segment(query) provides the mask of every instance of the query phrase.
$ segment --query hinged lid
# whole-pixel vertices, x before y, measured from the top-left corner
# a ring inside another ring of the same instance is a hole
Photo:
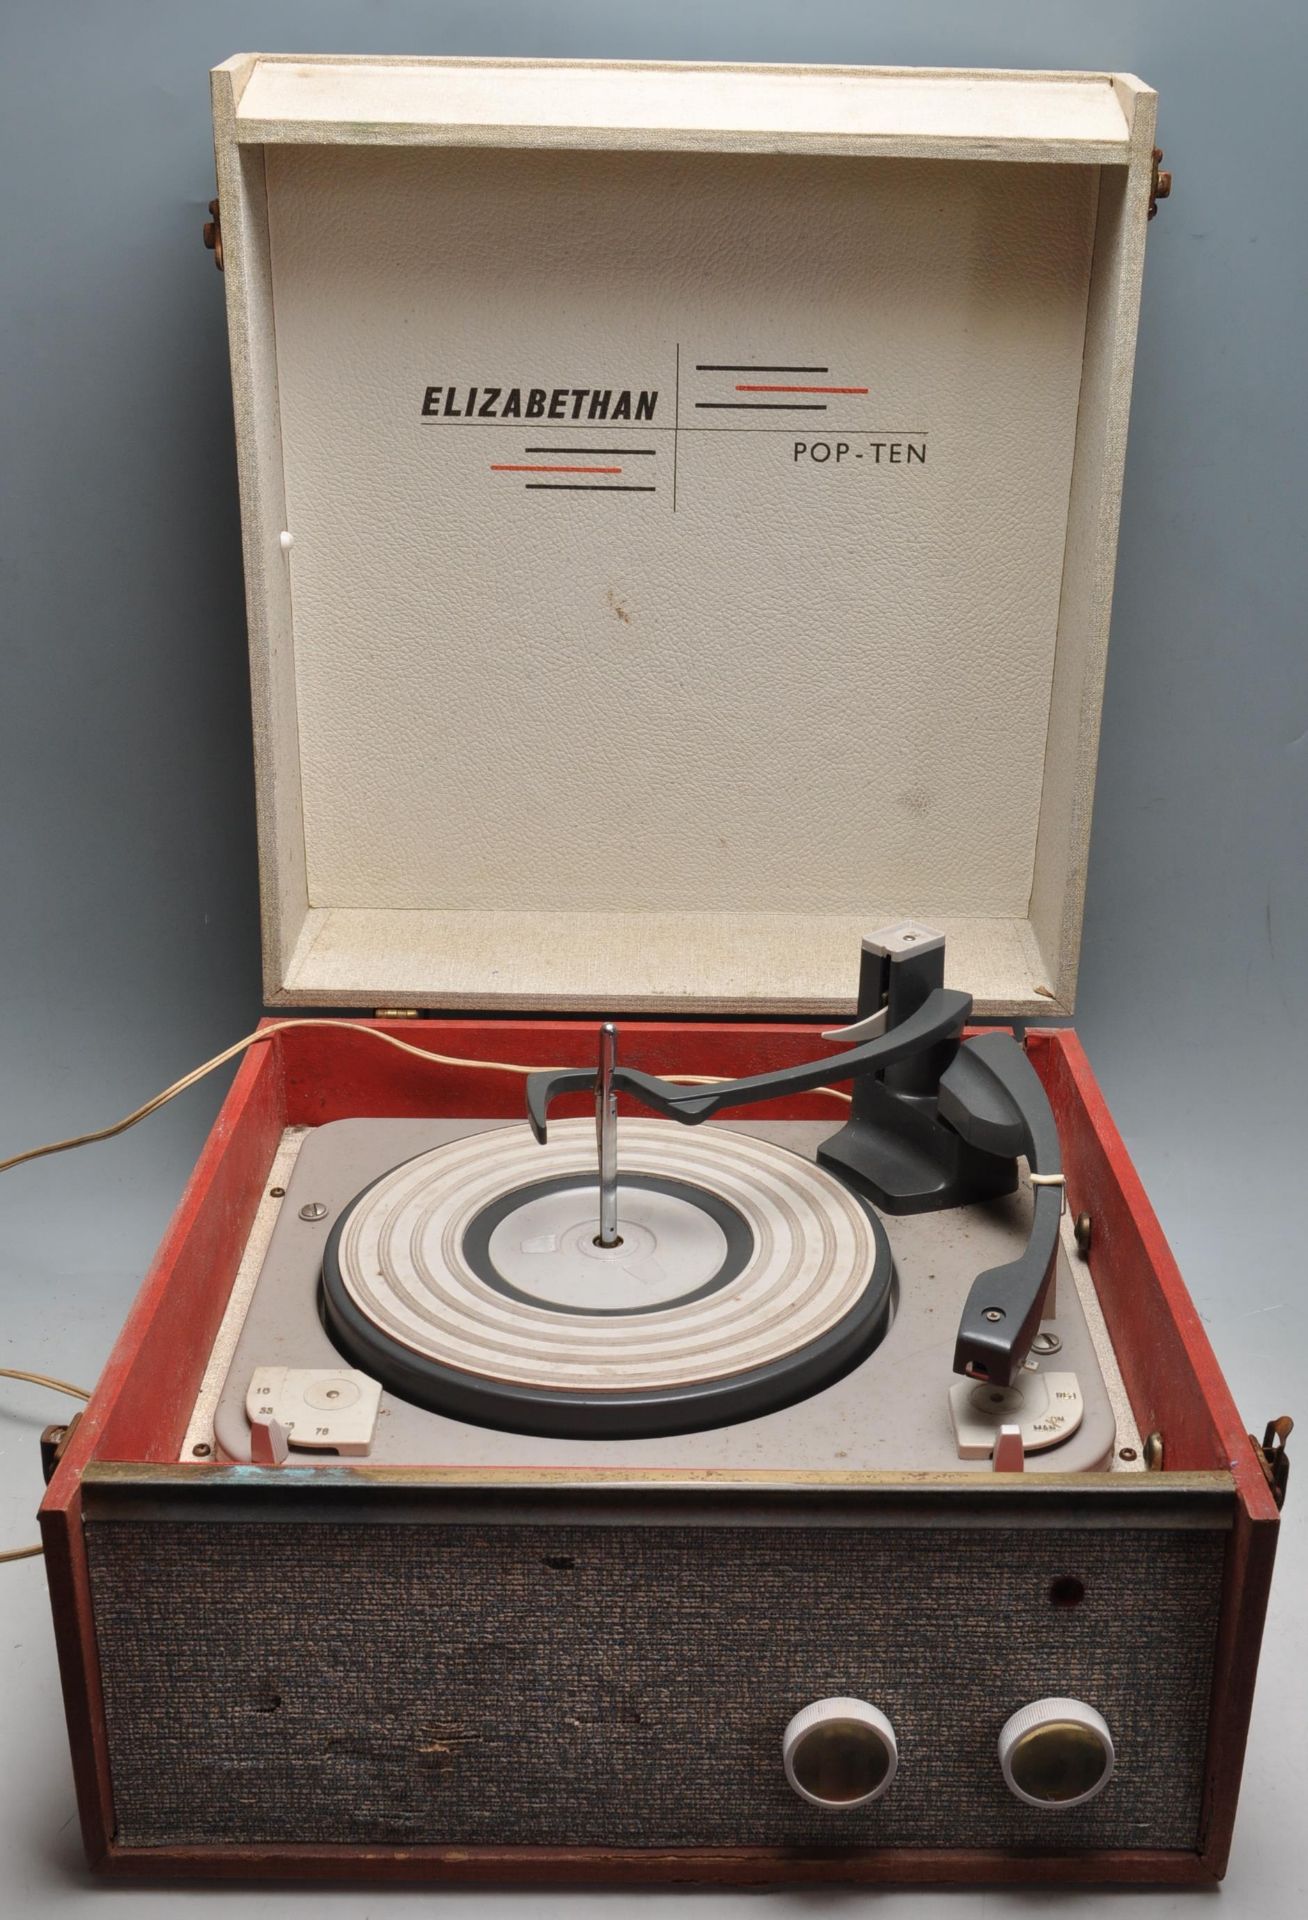
[[[991,1014],[1069,1009],[1074,989],[1155,120],[1155,96],[1130,76],[239,56],[214,72],[214,106],[252,650],[267,999],[273,1004],[836,1013],[853,1007],[860,935],[909,914],[947,933],[950,977]]]

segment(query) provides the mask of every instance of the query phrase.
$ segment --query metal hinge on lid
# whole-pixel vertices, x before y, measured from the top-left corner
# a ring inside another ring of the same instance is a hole
[[[415,1019],[419,1017],[419,1010],[415,1008],[403,1007],[379,1007],[374,1009],[374,1018],[395,1020],[408,1019]]]
[[[44,1479],[48,1485],[83,1414],[79,1411],[68,1422],[47,1426],[40,1435],[40,1446]]]
[[[1162,148],[1153,148],[1152,153],[1152,169],[1150,193],[1147,218],[1151,220],[1156,216],[1159,201],[1169,198],[1172,190],[1172,175],[1170,171],[1160,171],[1160,163],[1164,156]]]
[[[1248,1436],[1254,1446],[1278,1511],[1284,1505],[1289,1469],[1289,1462],[1286,1444],[1294,1426],[1291,1416],[1282,1416],[1268,1423],[1261,1444],[1252,1435]]]
[[[208,210],[210,217],[204,224],[202,234],[204,246],[213,252],[217,269],[223,271],[224,261],[219,200],[215,198],[209,202]]]

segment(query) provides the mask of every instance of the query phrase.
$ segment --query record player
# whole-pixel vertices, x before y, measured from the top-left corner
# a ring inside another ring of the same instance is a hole
[[[209,236],[226,274],[251,642],[267,999],[276,1014],[248,1053],[94,1399],[65,1442],[41,1513],[84,1834],[91,1862],[116,1873],[526,1881],[1214,1881],[1227,1859],[1284,1476],[1283,1449],[1247,1436],[1074,1033],[1038,1023],[1072,1008],[1140,275],[1158,178],[1153,93],[1129,76],[238,56],[213,74],[219,195]]]

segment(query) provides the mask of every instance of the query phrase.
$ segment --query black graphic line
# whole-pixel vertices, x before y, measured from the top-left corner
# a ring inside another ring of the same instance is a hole
[[[614,491],[652,493],[657,489],[652,485],[634,485],[581,483],[527,482],[524,490],[586,491]]]
[[[828,426],[822,430],[828,435],[837,436],[849,435],[853,439],[871,440],[879,436],[926,440],[929,430],[915,430],[868,428],[837,428]],[[681,431],[692,433],[744,433],[757,435],[790,433],[794,430],[787,426],[761,426],[729,425],[717,426],[700,424],[685,426]]]
[[[851,428],[829,428],[830,432],[870,437],[878,434],[915,438],[926,438],[929,430],[923,429],[899,429],[869,428],[861,426]],[[715,426],[688,424],[679,430],[690,433],[715,432],[786,432],[786,427]],[[449,420],[443,423],[449,431],[463,427],[473,430],[482,427],[493,427],[503,423]],[[645,430],[652,434],[674,434],[677,430],[670,424],[666,426],[650,425]],[[605,453],[622,451],[605,448],[585,450],[560,447],[559,452],[577,452]],[[730,406],[734,403],[695,403]],[[585,430],[585,423],[580,423],[574,430]],[[754,403],[737,403],[743,406],[750,406]],[[566,427],[568,423],[557,423]]]
[[[674,392],[672,497],[671,511],[675,514],[677,494],[677,460],[680,422],[679,393],[680,350],[679,341],[674,343],[675,357]]]
[[[514,432],[522,430],[523,421],[520,416],[471,418],[441,415],[419,415],[417,423],[442,425],[447,428],[469,427],[504,428]],[[546,420],[547,427],[555,427],[565,430],[589,432],[621,427],[624,433],[635,424],[647,431],[659,431],[651,421],[623,419],[609,421],[597,418],[589,420]]]
[[[829,366],[768,366],[751,364],[743,365],[733,365],[714,363],[697,363],[696,371],[757,371],[775,373],[825,373],[830,371]]]
[[[827,411],[826,403],[769,403],[747,402],[697,402],[695,408],[709,410],[762,410],[785,411]]]
[[[654,457],[657,449],[586,448],[529,446],[523,450],[529,454],[550,453],[588,456],[609,455],[616,457]]]

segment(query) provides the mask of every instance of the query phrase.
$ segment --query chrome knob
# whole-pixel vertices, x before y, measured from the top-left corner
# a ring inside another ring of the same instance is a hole
[[[1046,1697],[1021,1708],[1008,1719],[999,1735],[998,1752],[1005,1781],[1014,1796],[1028,1805],[1049,1809],[1061,1809],[1083,1804],[1101,1792],[1112,1777],[1116,1751],[1104,1717],[1086,1703],[1067,1697]]]
[[[898,1763],[897,1741],[891,1721],[878,1708],[858,1698],[830,1697],[811,1703],[791,1718],[783,1737],[783,1760],[787,1780],[797,1795],[812,1804],[832,1810],[847,1810],[870,1803],[885,1793],[893,1783]]]

